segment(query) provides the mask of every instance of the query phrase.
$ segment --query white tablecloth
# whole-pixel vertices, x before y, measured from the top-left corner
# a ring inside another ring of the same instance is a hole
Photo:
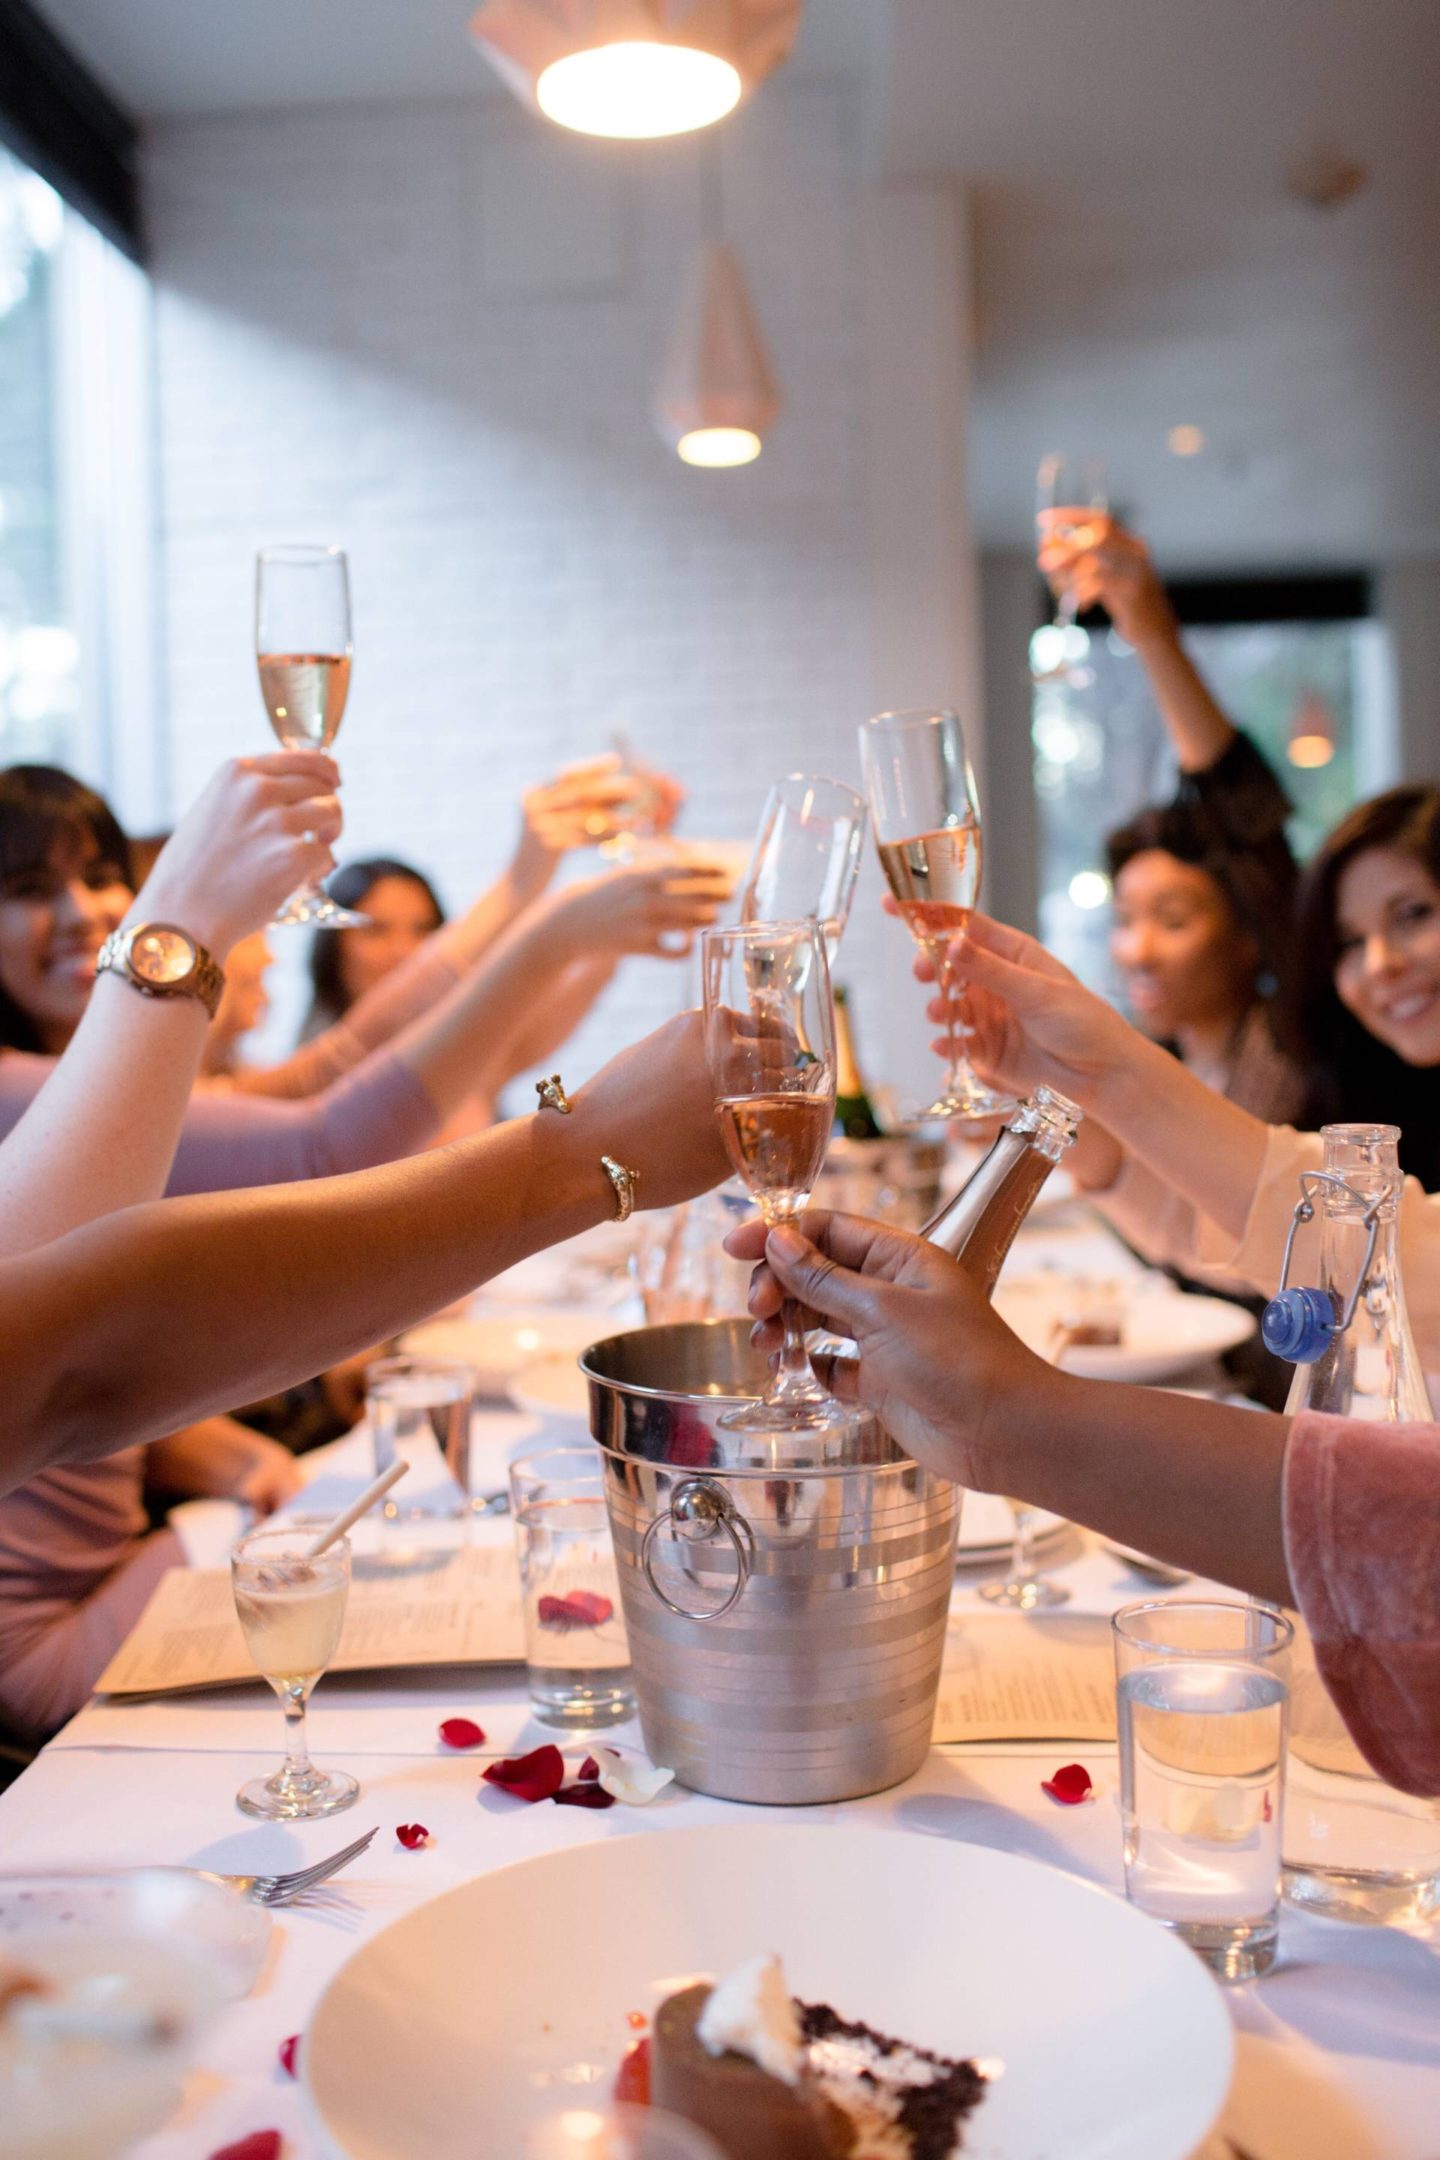
[[[334,1821],[296,1826],[251,1825],[234,1810],[234,1789],[281,1746],[279,1710],[260,1688],[142,1705],[91,1705],[0,1800],[0,1865],[7,1869],[170,1861],[241,1872],[302,1864],[376,1823],[381,1831],[368,1855],[309,1905],[277,1914],[272,1952],[253,1993],[213,2027],[177,2118],[136,2151],[146,2160],[199,2160],[249,2131],[274,2126],[285,2132],[287,2160],[310,2160],[316,2145],[304,2126],[298,2090],[277,2064],[279,2043],[304,2026],[321,1988],[360,1942],[426,1896],[509,1861],[593,1838],[653,1834],[755,1811],[672,1790],[645,1812],[619,1806],[605,1814],[517,1804],[479,1783],[480,1760],[443,1750],[435,1735],[441,1717],[466,1713],[487,1729],[489,1753],[513,1753],[550,1736],[531,1723],[518,1674],[324,1681],[310,1718],[314,1755],[355,1769],[364,1788],[358,1807]],[[1280,1964],[1264,1981],[1225,1993],[1239,2036],[1239,2063],[1224,2130],[1252,2160],[1436,2160],[1440,2153],[1440,1931],[1409,1933],[1320,1922],[1286,1910]],[[1120,1891],[1121,1859],[1113,1749],[1040,1747],[937,1750],[909,1784],[842,1810],[875,1823],[1023,1854]],[[1056,1573],[1073,1591],[1073,1609],[1108,1612],[1151,1587],[1086,1539]],[[1097,1781],[1092,1803],[1064,1809],[1040,1789],[1043,1776],[1077,1754]],[[320,1465],[328,1484],[359,1477],[366,1460],[364,1439],[351,1436]],[[500,1411],[481,1422],[498,1459],[532,1429]],[[393,1838],[394,1825],[419,1821],[433,1833],[431,1847],[409,1853]],[[964,1574],[956,1598],[972,1601],[977,1574]],[[1070,1262],[1077,1239],[1050,1233]],[[499,1522],[479,1526],[479,1536],[508,1538]],[[1036,1232],[1027,1259],[1044,1249]]]

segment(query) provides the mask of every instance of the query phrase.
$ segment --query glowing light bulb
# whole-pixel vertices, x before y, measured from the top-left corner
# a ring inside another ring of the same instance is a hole
[[[691,430],[681,436],[675,447],[680,458],[691,465],[714,468],[731,467],[753,462],[761,454],[761,438],[751,430],[737,427],[705,427]]]
[[[619,41],[571,54],[551,64],[539,76],[534,92],[541,111],[558,124],[579,132],[615,138],[636,139],[670,136],[709,125],[733,110],[744,89],[739,73],[729,62],[700,49],[643,41]]]
[[[1075,874],[1070,881],[1068,889],[1069,897],[1075,906],[1084,910],[1093,910],[1104,905],[1110,896],[1110,880],[1103,873],[1093,870],[1085,870]]]

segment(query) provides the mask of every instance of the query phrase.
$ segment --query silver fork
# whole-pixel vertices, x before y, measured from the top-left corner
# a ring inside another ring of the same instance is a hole
[[[342,1869],[366,1850],[377,1833],[378,1826],[342,1850],[305,1868],[282,1873],[255,1875],[235,1875],[196,1869],[187,1871],[223,1886],[253,1902],[269,1907],[285,1906]]]

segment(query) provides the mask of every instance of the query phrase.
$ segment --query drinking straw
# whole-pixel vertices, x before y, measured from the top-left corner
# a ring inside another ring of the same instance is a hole
[[[333,1544],[408,1472],[410,1465],[404,1458],[398,1458],[379,1476],[305,1548],[304,1558],[319,1557]]]

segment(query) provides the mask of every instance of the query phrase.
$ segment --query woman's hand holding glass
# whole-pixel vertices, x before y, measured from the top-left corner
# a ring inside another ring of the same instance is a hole
[[[637,1207],[648,1209],[674,1205],[722,1182],[730,1168],[713,1106],[701,1013],[692,1011],[677,1016],[639,1043],[626,1048],[571,1097],[574,1115],[564,1120],[544,1112],[540,1121],[580,1149],[587,1176],[603,1151],[638,1173]]]
[[[690,952],[696,934],[713,924],[734,890],[733,877],[719,865],[666,862],[623,867],[565,888],[545,901],[536,926],[556,938],[565,960],[617,958],[627,955],[679,958]]]
[[[166,843],[125,919],[130,922],[165,921],[176,923],[223,961],[234,945],[266,925],[287,895],[306,879],[321,877],[334,866],[333,847],[342,827],[336,764],[322,751],[297,750],[229,760],[219,768]]]
[[[706,932],[702,942],[706,1038],[711,1090],[730,1164],[745,1183],[768,1225],[789,1221],[804,1208],[824,1160],[834,1123],[836,1074],[832,995],[822,927],[812,922],[760,924]],[[721,1419],[730,1428],[762,1432],[821,1429],[844,1423],[847,1415],[816,1379],[810,1364],[798,1313],[787,1306],[780,1357],[774,1380],[762,1401]]]
[[[528,902],[544,889],[563,854],[609,840],[634,806],[638,779],[616,752],[565,767],[553,778],[526,791],[522,798],[522,830],[508,873],[519,897]],[[661,772],[645,774],[646,795],[654,797],[653,816],[656,830],[667,830],[684,798],[680,784]]]

